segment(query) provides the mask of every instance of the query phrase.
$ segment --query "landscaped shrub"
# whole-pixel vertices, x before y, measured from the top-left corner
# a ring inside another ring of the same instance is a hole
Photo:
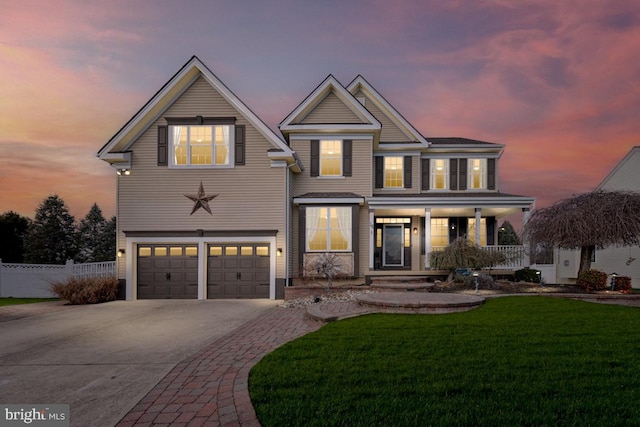
[[[596,291],[600,291],[605,289],[607,285],[607,273],[597,270],[592,269],[584,272],[579,275],[576,284],[581,287],[588,292]]]
[[[72,305],[101,303],[115,300],[117,296],[118,286],[118,280],[113,276],[108,278],[72,278],[62,282],[55,282],[51,284],[51,291],[61,299],[67,301]]]
[[[516,282],[522,281],[527,282],[538,283],[540,280],[539,270],[528,268],[530,267],[525,267],[525,268],[515,271],[515,278]]]
[[[619,276],[615,278],[615,283],[614,290],[623,293],[630,293],[632,289],[632,287],[631,278],[626,276]]]

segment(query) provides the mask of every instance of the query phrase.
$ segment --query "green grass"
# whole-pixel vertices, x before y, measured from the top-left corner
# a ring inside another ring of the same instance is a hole
[[[317,331],[285,345],[267,356],[252,369],[249,380],[250,395],[260,422],[264,426],[557,426],[640,425],[640,309],[542,297],[506,297],[487,301],[482,307],[465,313],[441,315],[369,315],[328,324]]]
[[[57,301],[59,299],[53,298],[0,298],[0,306],[16,305],[36,303],[43,302]]]

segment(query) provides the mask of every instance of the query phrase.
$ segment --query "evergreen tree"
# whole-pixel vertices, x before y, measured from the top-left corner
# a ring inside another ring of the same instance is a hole
[[[22,263],[24,259],[24,240],[31,219],[22,216],[12,211],[0,214],[0,259],[6,263]]]
[[[112,215],[111,220],[105,221],[103,230],[97,237],[94,243],[93,252],[93,258],[90,262],[94,262],[111,261],[115,260],[116,254],[116,217]]]
[[[95,254],[97,243],[101,238],[106,227],[106,220],[103,215],[101,210],[98,205],[94,203],[85,217],[80,222],[78,226],[78,253],[76,258],[79,263],[92,262],[96,261]]]
[[[498,234],[498,245],[521,245],[522,243],[520,239],[512,225],[508,220],[505,220],[499,229]]]
[[[56,195],[52,195],[45,199],[38,207],[36,211],[35,219],[30,225],[25,240],[25,248],[24,261],[30,263],[63,264],[70,259],[74,259],[77,252],[76,239],[75,219],[69,212],[63,200]]]

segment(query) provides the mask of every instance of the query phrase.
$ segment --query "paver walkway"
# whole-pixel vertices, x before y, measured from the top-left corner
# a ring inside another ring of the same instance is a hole
[[[117,427],[140,426],[260,426],[250,400],[248,389],[248,377],[250,369],[266,354],[286,343],[307,333],[318,329],[325,323],[310,319],[305,308],[286,308],[276,307],[248,322],[233,332],[209,345],[199,353],[180,363],[164,378],[118,423]],[[327,321],[356,316],[377,311],[360,305],[354,301],[320,304],[309,307],[311,316]],[[554,296],[636,306],[640,304],[640,295],[617,298],[564,294]]]
[[[266,354],[289,341],[320,328],[323,323],[309,319],[304,308],[297,309],[276,307],[248,322],[233,332],[207,346],[203,351],[180,363],[147,394],[117,425],[118,427],[141,426],[260,426],[250,400],[248,389],[248,377],[250,369]]]

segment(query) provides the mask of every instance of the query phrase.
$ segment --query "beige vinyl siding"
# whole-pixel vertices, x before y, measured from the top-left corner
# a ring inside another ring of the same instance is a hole
[[[201,77],[151,126],[140,137],[131,148],[133,155],[131,175],[118,177],[119,193],[119,231],[154,231],[158,230],[179,231],[212,230],[223,231],[278,230],[276,247],[285,247],[284,233],[285,227],[284,205],[285,201],[285,168],[272,168],[266,151],[274,147],[254,128]],[[210,117],[233,116],[237,118],[236,124],[245,124],[246,165],[219,169],[174,169],[164,166],[157,166],[157,125],[166,124],[164,117],[193,117],[197,115]],[[201,181],[207,195],[218,195],[209,202],[213,216],[201,209],[190,216],[194,203],[183,195],[197,193]],[[284,257],[277,257],[277,278],[284,275]],[[122,234],[118,244],[123,245]]]
[[[311,158],[310,147],[311,145],[310,140],[295,140],[291,142],[291,148],[297,152],[305,166],[305,170],[296,176],[292,188],[293,197],[312,192],[352,192],[364,196],[371,196],[372,180],[371,182],[372,168],[372,145],[370,141],[364,140],[353,140],[352,149],[352,177],[310,177],[310,170]]]
[[[331,124],[347,123],[351,124],[356,123],[365,123],[332,92],[330,92],[323,100],[319,102],[317,106],[311,111],[300,121],[300,124]]]
[[[365,97],[365,106],[370,113],[380,122],[382,126],[380,138],[380,143],[399,142],[409,142],[413,140],[399,129],[391,120],[387,115],[383,113],[371,99],[367,97],[360,91],[358,91],[355,96],[358,97]]]
[[[300,248],[299,241],[299,235],[300,231],[299,222],[299,210],[297,206],[292,207],[292,213],[291,217],[292,223],[291,233],[292,243],[291,249],[292,255],[291,270],[292,268],[291,277],[301,277],[302,275],[301,266],[299,262],[299,254],[305,249]]]
[[[417,194],[421,192],[421,163],[420,156],[419,155],[415,156],[411,156],[412,160],[412,186],[410,189],[406,189],[407,192],[413,194]]]
[[[362,278],[369,270],[369,240],[370,236],[369,229],[369,209],[367,204],[360,207],[359,230],[360,237],[359,248],[359,259],[357,260],[359,263],[359,274]]]

